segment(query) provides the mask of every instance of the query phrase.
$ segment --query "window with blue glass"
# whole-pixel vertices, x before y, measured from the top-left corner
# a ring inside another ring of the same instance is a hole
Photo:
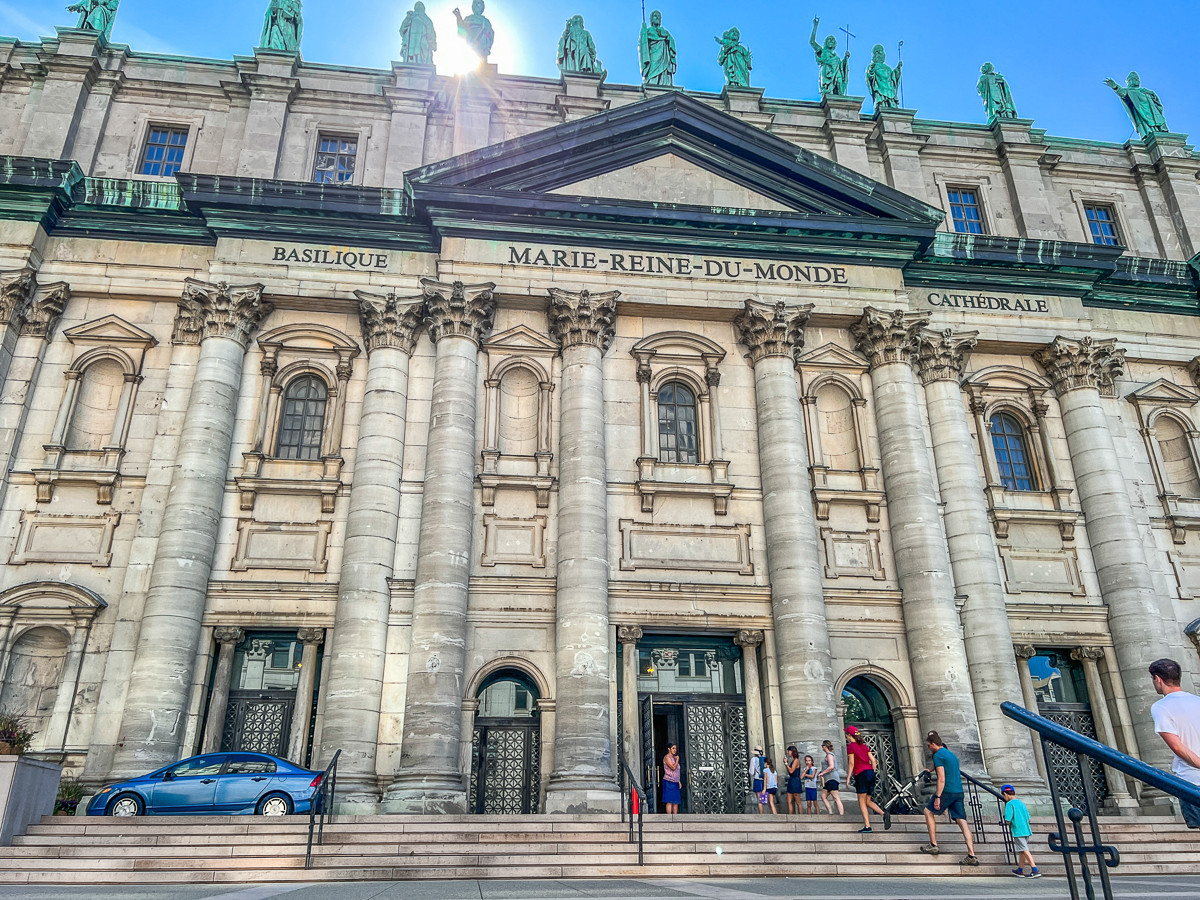
[[[187,144],[188,130],[151,126],[144,150],[140,174],[154,176],[172,176],[181,169]]]
[[[1085,211],[1093,243],[1100,245],[1119,245],[1120,241],[1116,223],[1115,214],[1111,206],[1085,204]]]
[[[997,413],[991,417],[991,435],[1000,481],[1007,490],[1018,491],[1033,491],[1037,489],[1029,453],[1026,430],[1016,418],[1006,413]]]
[[[357,139],[322,134],[319,138],[318,147],[314,164],[313,181],[317,183],[343,184],[351,182],[354,176],[357,152]]]
[[[953,229],[957,233],[984,234],[985,230],[977,191],[973,189],[957,188],[948,188],[948,195]]]

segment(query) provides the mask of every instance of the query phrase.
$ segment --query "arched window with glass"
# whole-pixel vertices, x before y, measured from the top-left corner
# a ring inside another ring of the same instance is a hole
[[[694,464],[699,462],[697,399],[695,392],[684,382],[675,381],[664,384],[659,388],[657,397],[659,442],[659,461],[665,463]]]
[[[999,412],[992,416],[990,422],[991,436],[1000,482],[1008,491],[1036,491],[1037,487],[1029,446],[1027,431],[1020,421],[1009,413]]]
[[[328,389],[323,380],[314,375],[301,375],[288,383],[284,391],[280,419],[276,456],[281,459],[304,460],[316,460],[321,457],[328,395]]]

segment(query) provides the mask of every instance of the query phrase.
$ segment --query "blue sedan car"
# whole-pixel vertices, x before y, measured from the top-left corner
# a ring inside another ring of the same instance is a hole
[[[323,773],[307,770],[267,754],[241,752],[206,754],[186,759],[143,776],[104,787],[87,805],[87,815],[123,816],[199,814],[254,814],[270,816],[308,813],[321,784]]]

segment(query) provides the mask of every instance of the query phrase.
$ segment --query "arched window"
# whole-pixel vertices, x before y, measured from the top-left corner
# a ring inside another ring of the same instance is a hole
[[[1025,429],[1017,419],[1007,413],[996,413],[990,420],[992,441],[1001,484],[1008,490],[1017,491],[1033,491],[1037,489],[1032,468]]]
[[[1191,449],[1190,436],[1179,421],[1173,417],[1164,415],[1157,418],[1154,424],[1154,431],[1163,460],[1165,477],[1170,490],[1183,497],[1200,497],[1200,478]]]
[[[698,462],[697,415],[697,402],[695,392],[685,384],[677,381],[664,384],[658,389],[659,461],[665,463],[675,463],[694,464]]]
[[[70,450],[99,450],[108,444],[113,435],[116,414],[124,386],[124,371],[118,362],[109,358],[101,358],[87,366],[80,376],[80,381],[65,438],[65,447]]]
[[[284,391],[276,456],[283,459],[315,460],[321,457],[328,390],[324,382],[315,375],[302,375],[290,381]]]

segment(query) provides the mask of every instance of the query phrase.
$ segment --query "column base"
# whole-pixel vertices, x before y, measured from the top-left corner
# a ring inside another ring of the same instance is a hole
[[[380,788],[377,779],[369,776],[339,774],[335,790],[336,796],[332,808],[335,814],[372,815],[378,814],[380,810]]]
[[[547,786],[544,807],[546,813],[590,814],[607,813],[621,813],[622,797],[619,786],[613,780],[600,776],[552,776]]]
[[[467,792],[461,780],[453,780],[417,774],[396,776],[384,795],[380,810],[385,814],[461,815],[467,813]]]

